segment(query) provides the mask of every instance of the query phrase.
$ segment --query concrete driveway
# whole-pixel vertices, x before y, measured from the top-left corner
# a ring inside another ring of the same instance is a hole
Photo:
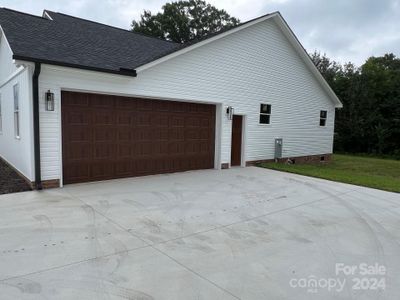
[[[251,167],[219,171],[210,170],[118,180],[91,184],[73,185],[60,189],[4,195],[0,196],[0,299],[174,299],[400,299],[400,195],[376,190]],[[369,269],[369,276],[363,273]]]

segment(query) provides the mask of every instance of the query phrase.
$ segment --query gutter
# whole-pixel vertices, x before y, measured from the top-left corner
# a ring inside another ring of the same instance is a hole
[[[137,76],[136,69],[120,68],[119,70],[115,70],[103,68],[87,66],[83,65],[68,63],[44,59],[40,59],[23,56],[17,55],[13,55],[13,59],[16,60],[27,61],[35,63],[41,63],[51,65],[80,69],[91,71],[95,71],[105,73],[120,75],[132,77],[136,77]]]
[[[39,77],[41,70],[41,64],[38,62],[35,63],[34,71],[32,79],[33,95],[33,118],[34,140],[34,154],[35,176],[35,187],[38,191],[42,189],[41,172],[40,147],[40,139],[39,116]]]

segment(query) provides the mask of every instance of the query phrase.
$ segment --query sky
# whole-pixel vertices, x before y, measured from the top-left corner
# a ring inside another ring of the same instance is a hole
[[[212,4],[221,9],[225,9],[230,15],[238,18],[243,22],[261,15],[279,10],[302,44],[309,53],[316,50],[341,63],[352,62],[360,66],[369,56],[378,56],[391,52],[400,57],[400,0],[207,0]],[[66,1],[52,0],[0,0],[0,7],[4,7],[38,15],[42,14],[43,8],[80,17],[123,28],[129,29],[132,19],[139,19],[143,10],[149,10],[156,14],[167,0],[70,0]]]

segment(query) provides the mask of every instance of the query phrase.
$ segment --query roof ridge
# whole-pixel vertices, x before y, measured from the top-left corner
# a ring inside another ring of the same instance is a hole
[[[39,19],[45,20],[49,20],[45,18],[44,18],[41,16],[28,13],[24,12],[11,9],[4,7],[0,7],[0,9],[1,9],[17,13],[25,15],[32,17],[41,18]]]
[[[130,30],[122,28],[107,24],[96,21],[91,20],[79,17],[73,16],[68,14],[57,12],[52,11],[45,9],[44,12],[53,13],[53,14],[57,14],[68,17],[76,19],[87,22],[93,23],[95,24],[104,26],[115,29],[134,34],[140,35],[145,37],[159,40],[165,42],[172,43],[177,45],[181,45],[181,44],[176,42],[163,39],[146,34],[132,31],[133,30]]]

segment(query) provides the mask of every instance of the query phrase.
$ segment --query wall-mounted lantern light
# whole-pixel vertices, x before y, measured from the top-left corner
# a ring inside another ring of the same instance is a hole
[[[45,107],[46,111],[54,111],[54,93],[50,93],[52,92],[49,90],[48,90],[45,95]]]
[[[233,119],[234,109],[232,106],[228,106],[226,110],[226,113],[229,120],[232,120]]]

